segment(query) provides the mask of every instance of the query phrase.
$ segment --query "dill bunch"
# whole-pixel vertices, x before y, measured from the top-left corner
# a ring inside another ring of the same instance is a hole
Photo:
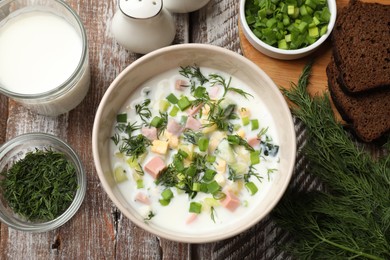
[[[306,125],[307,133],[307,140],[302,152],[309,161],[308,172],[316,176],[323,182],[326,192],[320,191],[304,192],[289,190],[275,209],[273,214],[278,224],[293,235],[293,240],[284,249],[300,259],[390,259],[390,158],[388,154],[382,158],[374,159],[362,147],[358,147],[339,122],[335,120],[328,95],[311,97],[306,90],[309,80],[312,64],[308,64],[304,69],[297,85],[293,84],[291,90],[281,89],[286,97],[297,105],[291,111]],[[390,138],[384,146],[390,148]]]

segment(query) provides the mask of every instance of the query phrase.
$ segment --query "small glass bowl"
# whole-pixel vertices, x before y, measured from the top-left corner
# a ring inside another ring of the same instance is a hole
[[[25,157],[26,153],[35,151],[37,149],[42,150],[49,149],[63,153],[67,158],[71,162],[74,164],[76,171],[78,187],[73,201],[66,211],[53,220],[46,222],[34,222],[28,221],[13,212],[12,208],[8,206],[6,201],[3,196],[2,188],[0,186],[0,220],[11,228],[22,231],[33,232],[45,232],[59,227],[68,221],[77,211],[81,205],[85,196],[87,179],[81,162],[78,156],[72,148],[66,143],[55,136],[43,133],[31,133],[18,136],[8,141],[0,147],[0,173],[9,168],[16,162]]]

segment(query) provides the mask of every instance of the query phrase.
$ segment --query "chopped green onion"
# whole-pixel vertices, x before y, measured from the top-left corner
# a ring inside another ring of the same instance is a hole
[[[169,189],[165,189],[161,194],[161,195],[164,200],[171,200],[173,197],[173,191],[172,193],[171,189],[167,188]]]
[[[211,181],[213,180],[215,175],[216,175],[216,171],[215,171],[211,169],[207,169],[204,174],[203,179],[206,181]]]
[[[171,94],[169,94],[166,98],[169,102],[173,104],[177,104],[179,100],[178,99],[172,92]]]
[[[179,149],[178,152],[178,154],[184,158],[187,158],[189,156],[188,153],[181,149]]]
[[[250,122],[250,121],[249,117],[244,117],[243,116],[242,121],[243,126],[245,126],[249,124]]]
[[[199,138],[198,143],[199,150],[203,152],[207,151],[209,143],[209,139],[204,137],[200,137],[202,138]]]
[[[202,205],[201,203],[195,202],[191,202],[190,205],[189,212],[199,214],[201,213]]]
[[[175,117],[179,111],[180,110],[177,106],[173,106],[169,114],[171,117]]]
[[[120,123],[126,123],[127,121],[127,113],[122,113],[124,114],[118,114],[116,118],[117,122]]]
[[[126,173],[126,170],[120,166],[119,166],[114,169],[114,178],[118,184],[119,183],[126,181],[127,180],[128,180]]]
[[[191,106],[191,102],[189,100],[186,96],[184,96],[179,99],[181,100],[178,100],[177,104],[181,111],[183,111],[187,109],[187,108]]]
[[[162,112],[166,112],[171,105],[171,103],[165,100],[160,100],[159,106],[159,110]]]
[[[193,95],[194,95],[195,98],[200,98],[204,97],[205,93],[207,92],[205,87],[202,87],[200,86],[196,88]]]
[[[228,135],[227,138],[228,142],[234,145],[238,145],[240,142],[240,137],[236,135]]]
[[[250,153],[250,157],[251,165],[255,165],[259,163],[260,163],[260,152],[258,151],[254,151]]]
[[[152,126],[157,128],[160,127],[163,121],[163,119],[161,117],[157,116],[155,116],[152,120],[150,124]]]
[[[221,191],[217,191],[219,192],[216,192],[212,194],[214,199],[219,200],[223,200],[226,196],[226,194]]]
[[[253,195],[257,193],[258,189],[256,185],[252,182],[247,182],[246,184],[245,182],[245,187],[247,188],[251,195]]]
[[[216,156],[212,155],[207,155],[206,160],[208,161],[206,162],[213,163],[216,161]]]
[[[167,200],[161,199],[159,201],[162,206],[166,206],[169,205],[170,201],[171,200]]]
[[[319,31],[318,27],[312,27],[314,28],[309,28],[308,33],[309,31],[309,36],[314,38],[318,38],[320,34],[319,35]]]
[[[252,120],[251,121],[251,130],[257,130],[259,128],[259,124],[258,119],[254,119]]]
[[[194,183],[193,184],[192,189],[193,191],[197,191],[197,192],[201,190],[201,183],[197,182],[196,182]]]
[[[221,189],[221,187],[215,180],[207,184],[207,188],[209,193],[213,194],[217,192]]]
[[[186,173],[186,175],[191,177],[195,176],[197,170],[195,166],[191,165],[191,166],[187,168]]]
[[[144,184],[143,179],[140,179],[136,181],[137,186],[137,190],[138,189],[144,188]]]

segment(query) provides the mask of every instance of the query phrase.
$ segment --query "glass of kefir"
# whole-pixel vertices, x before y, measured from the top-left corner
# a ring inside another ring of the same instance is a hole
[[[90,72],[86,31],[79,17],[71,7],[61,0],[2,0],[0,4],[0,92],[25,106],[36,113],[48,116],[56,116],[68,112],[77,106],[85,97],[88,91],[90,83]]]

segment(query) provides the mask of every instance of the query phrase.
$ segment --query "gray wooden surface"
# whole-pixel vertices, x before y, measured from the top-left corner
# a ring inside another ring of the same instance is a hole
[[[70,143],[80,156],[87,172],[88,180],[88,188],[85,200],[77,214],[67,223],[58,229],[48,232],[37,234],[24,233],[10,229],[5,224],[0,224],[0,259],[174,259],[283,259],[287,258],[274,246],[278,243],[282,244],[288,237],[277,229],[269,217],[242,234],[224,241],[206,244],[193,245],[168,241],[150,234],[135,226],[119,212],[102,189],[94,167],[91,149],[91,133],[95,112],[105,91],[116,76],[127,66],[141,56],[126,51],[116,44],[110,29],[111,20],[117,9],[117,2],[113,0],[96,1],[88,0],[68,0],[67,2],[78,12],[87,30],[89,45],[92,79],[90,91],[84,101],[73,111],[55,118],[50,118],[34,114],[0,94],[0,143],[23,133],[40,131],[57,135]],[[209,4],[200,10],[189,14],[174,14],[177,27],[177,33],[174,44],[190,42],[213,44],[240,53],[240,47],[237,23],[238,23],[239,0],[211,0]],[[305,167],[305,161],[298,152],[296,173],[292,184],[299,182],[309,186],[313,183],[301,173]],[[300,147],[304,140],[303,127],[297,122],[298,144]]]

